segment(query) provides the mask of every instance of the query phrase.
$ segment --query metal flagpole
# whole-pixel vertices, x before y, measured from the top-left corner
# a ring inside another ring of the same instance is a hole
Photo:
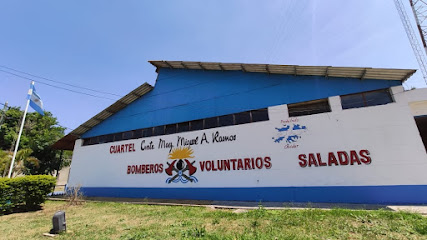
[[[32,93],[34,86],[34,81],[32,81],[30,90],[28,92],[28,97],[24,114],[20,128],[20,129],[16,143],[15,148],[8,175],[8,178],[11,178],[13,168],[15,159],[17,152],[23,128],[25,121],[26,116],[30,101]]]

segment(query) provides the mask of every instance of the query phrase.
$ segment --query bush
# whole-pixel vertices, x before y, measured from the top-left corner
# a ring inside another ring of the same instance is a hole
[[[13,209],[13,205],[11,201],[12,191],[10,184],[10,180],[6,178],[0,178],[0,215],[5,212],[9,211],[12,207]]]
[[[56,178],[51,176],[45,175],[32,175],[28,176],[18,177],[12,179],[6,178],[0,178],[0,215],[6,212],[10,212],[16,209],[32,210],[40,208],[40,205],[45,202],[47,195],[52,192],[56,183]]]

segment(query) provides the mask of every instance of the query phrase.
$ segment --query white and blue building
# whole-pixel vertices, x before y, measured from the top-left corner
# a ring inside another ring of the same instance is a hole
[[[74,150],[68,187],[80,185],[85,196],[175,199],[301,202],[378,203],[409,204],[427,203],[427,156],[423,140],[426,136],[427,92],[423,89],[405,91],[401,85],[416,71],[409,69],[390,69],[221,63],[170,61],[150,61],[158,73],[155,87],[145,83],[80,126],[55,144],[56,148]]]

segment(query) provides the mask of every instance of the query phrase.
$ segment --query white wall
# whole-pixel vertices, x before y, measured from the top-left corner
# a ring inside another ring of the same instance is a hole
[[[412,115],[415,116],[427,115],[427,88],[418,88],[420,89],[415,89],[407,91],[404,92],[404,96],[409,104],[409,106],[411,110]]]
[[[353,109],[342,110],[339,96],[328,98],[333,112],[292,118],[298,124],[306,126],[306,130],[302,132],[299,139],[295,142],[296,148],[285,148],[285,142],[276,143],[273,138],[279,137],[277,128],[284,127],[282,121],[290,120],[286,105],[269,107],[269,121],[184,133],[87,146],[81,146],[82,140],[76,140],[69,181],[69,185],[80,184],[85,187],[212,187],[327,186],[408,185],[427,185],[427,156],[408,104],[408,99],[413,99],[400,87],[393,87],[392,92],[396,102],[385,105]],[[154,164],[162,164],[167,167],[169,149],[158,149],[159,138],[175,144],[178,136],[189,138],[199,137],[199,144],[191,147],[194,151],[197,171],[193,176],[198,179],[198,183],[165,183],[168,176],[165,172],[148,174],[127,174],[127,165]],[[320,153],[322,160],[327,161],[328,152],[349,151],[369,150],[372,164],[350,165],[343,166],[301,167],[298,158],[299,154]],[[201,172],[200,162],[208,160],[218,160],[234,158],[259,157],[271,157],[272,168],[267,169]],[[134,143],[136,152],[110,154],[110,147],[114,145]],[[236,135],[236,141],[217,143],[212,143],[212,134],[218,131],[222,136]],[[153,141],[156,149],[141,151],[140,146],[143,139],[147,142]],[[200,144],[202,134],[206,134],[210,144]]]

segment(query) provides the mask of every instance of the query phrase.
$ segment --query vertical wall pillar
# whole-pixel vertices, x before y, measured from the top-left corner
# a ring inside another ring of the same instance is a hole
[[[404,93],[405,90],[404,90],[403,86],[399,85],[400,86],[395,86],[390,88],[390,94],[391,94],[393,99],[396,103],[400,103],[404,102],[405,104],[406,105],[408,101]]]
[[[83,144],[83,139],[77,139],[75,142],[74,149],[81,147]]]
[[[328,99],[331,109],[332,112],[335,112],[342,111],[341,99],[340,96],[332,96],[334,97],[329,97]]]
[[[270,107],[268,109],[269,116],[270,120],[278,119],[279,120],[285,119],[289,118],[288,109],[287,105],[285,104],[283,105],[281,105]]]

